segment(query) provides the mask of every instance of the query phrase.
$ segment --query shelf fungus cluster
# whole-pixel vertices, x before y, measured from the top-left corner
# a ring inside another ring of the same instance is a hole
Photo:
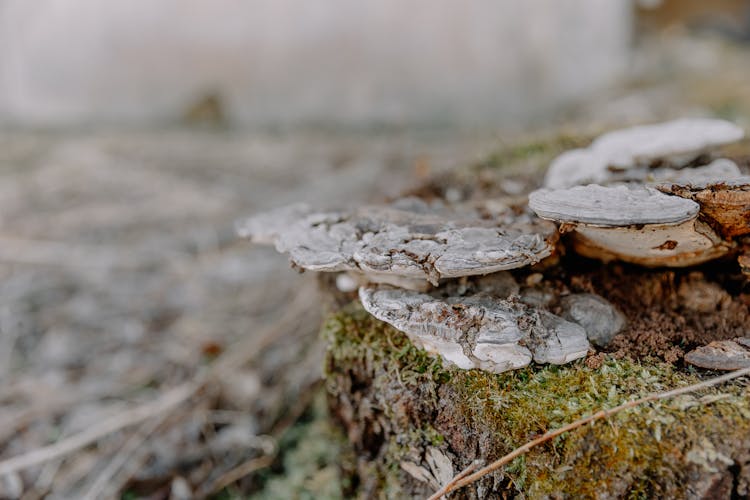
[[[572,232],[571,245],[577,253],[606,261],[615,259],[647,266],[691,266],[738,251],[750,232],[750,180],[731,160],[710,158],[714,148],[742,139],[742,129],[722,120],[680,120],[668,123],[605,133],[588,147],[563,154],[550,165],[543,188],[530,194],[528,206],[509,205],[500,200],[453,204],[408,198],[389,204],[338,210],[316,210],[305,205],[295,205],[251,217],[238,226],[239,234],[257,243],[273,244],[279,252],[288,254],[294,268],[337,273],[336,285],[344,292],[357,292],[361,303],[370,314],[406,333],[415,344],[463,369],[475,368],[499,373],[535,363],[565,363],[586,356],[591,344],[603,347],[626,325],[625,317],[603,298],[592,294],[570,294],[559,297],[528,280],[522,286],[509,270],[532,266],[557,253],[560,233]],[[739,256],[743,269],[750,267],[749,256]]]
[[[703,119],[684,119],[657,125],[642,126],[608,133],[595,140],[588,148],[565,153],[552,162],[545,178],[545,187],[530,194],[529,206],[539,217],[559,223],[562,231],[571,231],[574,250],[582,255],[607,261],[615,259],[651,267],[687,267],[721,257],[740,249],[743,237],[750,235],[750,176],[744,175],[736,164],[727,159],[710,159],[714,148],[743,139],[743,130],[727,121]]]
[[[520,286],[507,270],[536,264],[553,253],[558,239],[556,226],[533,215],[522,208],[506,206],[497,201],[468,205],[429,204],[417,199],[403,199],[389,205],[360,207],[350,210],[317,212],[301,205],[257,215],[239,225],[239,233],[252,241],[274,244],[279,251],[289,254],[293,266],[307,270],[339,272],[338,285],[348,291],[358,288],[360,300],[367,311],[405,333],[419,346],[464,369],[477,368],[499,373],[528,365],[531,361],[561,364],[585,356],[589,347],[586,331],[580,325],[557,316],[530,300],[526,303]]]

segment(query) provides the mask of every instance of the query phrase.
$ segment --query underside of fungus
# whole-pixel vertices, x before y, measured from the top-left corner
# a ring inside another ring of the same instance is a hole
[[[729,251],[730,245],[717,236],[709,226],[698,220],[700,206],[691,200],[680,197],[667,195],[650,187],[620,185],[611,187],[592,185],[556,190],[538,190],[530,195],[529,206],[541,217],[559,222],[567,229],[573,231],[573,245],[576,251],[585,256],[606,260],[621,260],[642,265],[680,267],[698,264],[721,256]]]

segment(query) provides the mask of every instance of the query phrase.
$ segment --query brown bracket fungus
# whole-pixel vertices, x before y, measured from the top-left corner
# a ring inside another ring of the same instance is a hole
[[[714,177],[695,182],[672,182],[671,184],[658,186],[660,190],[697,202],[700,206],[700,214],[703,219],[725,238],[729,239],[750,234],[750,176],[739,176],[741,177],[719,179]]]
[[[363,273],[370,282],[381,282],[419,289],[426,281],[436,286],[440,279],[485,274],[535,264],[552,253],[557,236],[554,225],[524,213],[519,214],[508,208],[498,209],[494,206],[452,208],[411,199],[387,206],[365,206],[348,211],[310,212],[292,221],[289,216],[292,210],[283,210],[250,218],[239,227],[242,234],[254,241],[266,242],[271,236],[278,251],[288,253],[293,264],[303,269],[328,272],[351,271]]]
[[[685,355],[685,361],[695,366],[708,369],[730,371],[750,367],[750,338],[744,337],[731,340],[714,341],[704,346],[699,347],[690,352]]]
[[[589,347],[585,331],[582,327],[545,311],[526,306],[515,297],[503,296],[508,287],[481,287],[459,283],[454,281],[429,293],[423,293],[388,287],[361,287],[359,293],[360,301],[370,314],[406,333],[414,343],[463,369],[477,368],[498,373],[527,366],[533,360],[539,363],[563,364],[585,356]]]
[[[711,228],[698,220],[700,206],[691,200],[662,193],[650,187],[621,185],[610,187],[594,185],[589,185],[557,190],[541,189],[530,194],[529,205],[540,217],[558,222],[574,231],[574,249],[582,255],[607,261],[616,259],[647,266],[683,267],[707,261],[725,254],[731,248],[717,236]]]

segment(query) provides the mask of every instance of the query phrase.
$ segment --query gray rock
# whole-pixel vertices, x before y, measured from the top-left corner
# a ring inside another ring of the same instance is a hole
[[[528,340],[530,349],[532,350],[535,362],[540,363],[563,364],[585,356],[589,348],[589,343],[586,337],[586,331],[579,325],[568,321],[545,310],[538,310],[539,322]]]
[[[618,333],[626,326],[626,319],[624,315],[605,299],[598,295],[587,293],[569,295],[561,299],[562,317],[583,327],[590,342],[599,347],[606,347],[614,337]]]

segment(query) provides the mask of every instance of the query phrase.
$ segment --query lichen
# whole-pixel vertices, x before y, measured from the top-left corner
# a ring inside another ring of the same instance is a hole
[[[430,488],[411,477],[398,466],[405,456],[418,462],[427,445],[436,446],[455,459],[454,470],[459,471],[475,459],[494,460],[536,436],[604,408],[610,408],[637,397],[695,383],[702,375],[664,362],[606,358],[600,368],[590,368],[582,361],[563,366],[534,366],[497,375],[475,370],[465,371],[449,367],[412,345],[405,335],[369,316],[356,306],[350,306],[329,318],[322,331],[329,344],[326,377],[332,411],[347,431],[357,456],[366,458],[370,472],[378,476],[366,493],[377,496],[424,495]],[[744,384],[734,383],[680,398],[643,405],[571,432],[522,456],[501,471],[460,492],[459,497],[477,497],[482,491],[503,490],[511,496],[522,494],[529,498],[640,498],[658,496],[678,498],[724,486],[721,478],[729,476],[729,487],[740,495],[747,490],[750,419],[750,393]],[[709,447],[714,454],[702,452]]]

